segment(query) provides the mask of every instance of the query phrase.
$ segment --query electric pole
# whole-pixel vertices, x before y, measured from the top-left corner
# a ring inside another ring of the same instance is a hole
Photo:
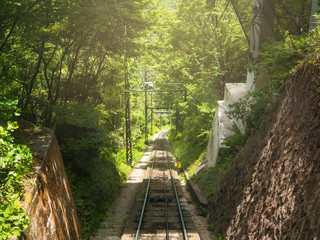
[[[145,79],[144,83],[145,101],[145,142],[147,145],[148,141],[148,92],[150,87],[150,91],[153,87],[153,83],[152,82],[148,82],[148,78],[153,77],[155,76],[153,74],[149,75],[147,75],[147,72],[151,72],[153,70],[151,69],[140,69],[140,71],[144,71],[145,72],[145,76],[140,78],[144,78]]]
[[[151,93],[151,105],[150,103],[151,107],[151,124],[150,129],[151,137],[153,134],[153,93]]]
[[[147,101],[148,91],[148,87],[145,83],[145,142],[147,145],[148,141],[148,127],[147,123],[148,119],[147,120],[148,116],[148,105]]]
[[[125,30],[124,34],[125,38],[124,54],[124,58],[125,78],[125,108],[126,128],[126,158],[127,164],[132,164],[132,149],[131,130],[130,110],[130,86],[128,73],[128,69],[127,50],[127,27],[125,24]]]

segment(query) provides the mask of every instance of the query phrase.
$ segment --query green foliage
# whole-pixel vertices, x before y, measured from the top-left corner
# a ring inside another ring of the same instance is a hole
[[[157,105],[171,107],[177,111],[173,113],[171,123],[174,127],[176,134],[181,133],[189,145],[206,145],[209,135],[217,99],[222,97],[225,82],[240,82],[245,80],[246,66],[245,67],[247,46],[246,39],[232,6],[228,1],[222,0],[212,2],[208,1],[192,1],[182,0],[175,3],[159,1],[155,1],[149,6],[150,10],[145,12],[146,17],[153,25],[148,34],[142,41],[148,41],[146,48],[146,56],[142,56],[142,64],[154,69],[156,76],[156,83],[182,83],[179,87],[187,90],[187,98],[186,102],[179,94],[166,94],[164,98],[159,99]],[[251,5],[250,1],[243,0],[237,5],[241,10],[241,15],[246,19],[251,17],[251,13],[245,12],[246,6]]]
[[[225,214],[224,216],[224,220],[227,222],[229,222],[231,218],[229,214]]]
[[[215,232],[215,228],[216,228],[214,224],[212,222],[209,226],[209,230],[213,232]]]
[[[215,108],[210,104],[203,103],[199,103],[199,105],[195,105],[195,103],[190,100],[190,104],[188,104],[181,113],[185,115],[183,125],[183,134],[185,138],[188,143],[194,146],[199,145],[205,146],[209,139],[212,120],[214,114]]]
[[[305,50],[300,49],[304,47],[305,37],[296,37],[287,35],[286,40],[284,41],[279,41],[273,40],[264,45],[262,51],[260,55],[262,59],[261,63],[264,68],[269,74],[271,85],[276,92],[284,83],[287,78],[294,69],[298,63],[300,61],[304,58],[303,53]]]
[[[16,106],[18,105],[18,101],[15,97],[11,96],[7,96],[5,95],[0,97],[0,108],[1,112],[0,113],[0,119],[3,120],[1,121],[10,119],[13,116],[17,116],[19,115],[19,111],[20,109]]]
[[[275,36],[278,40],[282,38],[285,31],[289,31],[290,34],[299,35],[307,33],[309,29],[310,13],[312,2],[312,0],[303,1],[297,0],[288,0],[286,1],[276,1],[275,4],[275,13],[274,11],[276,21],[274,21],[274,32],[273,30]]]
[[[202,216],[207,216],[208,212],[208,209],[205,207],[198,205],[196,207],[201,217]]]
[[[235,129],[236,133],[234,136],[232,136],[226,140],[225,145],[228,147],[220,149],[218,157],[217,164],[215,167],[210,167],[203,172],[195,174],[198,165],[202,162],[205,157],[206,152],[204,147],[198,146],[192,146],[188,145],[185,139],[181,138],[179,140],[179,135],[175,137],[172,129],[169,133],[169,139],[172,144],[175,156],[177,156],[177,161],[180,161],[183,167],[188,170],[190,175],[199,185],[208,198],[214,196],[218,188],[223,177],[236,155],[244,145],[248,137],[248,136],[240,133],[240,131]]]
[[[125,181],[128,177],[132,170],[132,167],[126,163],[126,149],[122,149],[118,151],[116,158],[116,165],[118,172],[120,175],[122,179],[122,181]],[[136,140],[134,145],[133,146],[132,154],[133,156],[133,161],[135,165],[137,164],[145,152],[147,145],[145,145],[144,140],[144,136],[142,136],[142,137]]]
[[[86,104],[67,104],[55,110],[56,114],[54,121],[56,132],[60,145],[61,150],[67,170],[67,172],[81,224],[83,236],[86,239],[97,229],[113,199],[114,199],[121,186],[121,179],[118,173],[113,160],[116,146],[108,131],[103,123],[105,115],[101,108]]]
[[[192,177],[195,173],[197,171],[198,167],[202,162],[205,158],[206,154],[206,150],[203,150],[203,151],[199,156],[197,160],[192,163],[193,164],[189,166],[188,171],[190,177]]]
[[[240,131],[235,129],[236,133],[235,135],[228,138],[225,142],[226,148],[220,148],[216,166],[210,167],[204,171],[201,172],[192,176],[193,179],[198,182],[200,187],[207,197],[213,197],[215,194],[220,184],[220,181],[223,179],[224,175],[237,154],[243,146],[247,139],[247,135],[244,135],[239,132]]]
[[[29,222],[29,218],[21,207],[20,202],[23,197],[24,192],[23,185],[23,181],[29,172],[33,161],[32,155],[28,147],[24,145],[16,144],[12,135],[13,131],[18,128],[17,122],[8,121],[8,119],[17,114],[17,101],[10,97],[2,96],[0,100],[0,110],[1,114],[0,118],[1,122],[0,129],[0,239],[7,239],[12,237],[13,235],[18,236],[28,227]]]
[[[236,153],[237,152],[243,147],[246,142],[248,138],[248,135],[246,134],[242,134],[238,128],[234,125],[233,129],[232,130],[234,131],[235,135],[229,137],[225,140],[224,145],[226,145],[231,151],[232,152]]]
[[[69,103],[56,108],[55,113],[54,124],[66,167],[68,176],[75,201],[82,228],[83,238],[86,239],[99,228],[108,208],[118,193],[123,183],[131,172],[132,168],[126,162],[126,150],[117,144],[117,132],[113,132],[109,128],[111,126],[106,124],[109,118],[108,113],[102,105],[95,106],[91,104],[73,104]],[[139,137],[135,142],[133,149],[133,160],[136,164],[143,154],[146,147],[143,142],[144,138]]]
[[[320,47],[320,16],[317,17],[318,23],[317,27],[312,30],[309,34],[308,38],[306,39],[307,49],[307,56],[306,58],[310,61],[315,61],[313,62],[319,61]]]
[[[230,110],[226,113],[233,119],[239,120],[244,124],[249,135],[257,128],[271,107],[276,101],[287,79],[299,63],[305,60],[313,61],[317,61],[320,50],[320,31],[318,26],[309,33],[309,35],[301,35],[299,36],[286,34],[286,37],[284,41],[271,41],[263,46],[263,51],[259,54],[262,58],[261,63],[264,68],[264,70],[268,72],[270,78],[270,82],[264,86],[247,94],[247,95],[238,102],[234,103],[229,106]]]
[[[7,203],[1,203],[0,206],[0,239],[1,239],[5,240],[10,238],[14,235],[16,236],[20,236],[23,231],[28,227],[30,219],[29,218],[21,207],[20,204],[20,198],[19,194],[15,195],[12,195],[12,193],[2,193],[1,196],[1,201],[5,201]],[[3,196],[6,195],[5,197]]]
[[[123,84],[119,79],[123,78],[123,54],[124,42],[127,41],[127,47],[126,51],[129,59],[139,47],[134,40],[145,30],[145,23],[140,9],[144,7],[144,1],[132,2],[121,0],[116,1],[110,0],[106,1],[98,0],[93,2],[89,0],[79,1],[39,1],[21,0],[13,1],[3,0],[0,5],[0,84],[2,92],[18,95],[23,116],[34,122],[39,122],[47,126],[52,127],[55,106],[67,103],[89,103],[98,104],[103,102],[114,110],[115,99]],[[127,40],[124,36],[124,25],[127,25]]]
[[[95,229],[102,218],[100,213],[109,205],[118,191],[123,180],[131,168],[125,164],[117,169],[114,162],[114,156],[119,148],[123,148],[121,140],[123,136],[121,123],[123,118],[123,110],[119,104],[119,94],[123,89],[123,81],[125,72],[123,68],[123,53],[126,49],[126,57],[130,66],[139,49],[139,44],[135,40],[145,31],[146,23],[141,13],[147,1],[143,1],[107,0],[89,0],[77,1],[73,0],[45,1],[18,0],[14,1],[4,0],[0,4],[0,94],[12,94],[18,96],[22,117],[33,122],[53,128],[58,138],[72,188],[85,238]],[[11,102],[6,101],[6,105],[11,112],[16,103],[14,98]],[[0,110],[1,118],[5,112]],[[4,107],[1,100],[0,107]],[[124,35],[126,25],[126,38]],[[14,124],[8,126],[14,128]],[[6,138],[12,138],[9,134]]]
[[[204,146],[198,145],[194,146],[190,146],[186,141],[184,138],[179,139],[179,135],[178,138],[174,138],[174,132],[172,129],[169,133],[169,138],[172,145],[173,150],[174,154],[176,157],[178,162],[181,162],[181,166],[186,169],[189,169],[199,157],[202,152],[203,152],[204,148]]]
[[[266,88],[261,88],[250,92],[243,98],[236,102],[230,105],[227,114],[230,118],[241,121],[245,125],[246,129],[246,133],[249,135],[253,133],[257,128],[260,124],[263,119],[270,108],[275,102],[277,96],[270,87],[264,87]]]

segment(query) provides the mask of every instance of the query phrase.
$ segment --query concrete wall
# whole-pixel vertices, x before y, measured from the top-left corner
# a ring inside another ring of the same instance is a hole
[[[269,79],[268,74],[263,69],[263,67],[256,63],[256,70],[260,74],[260,78],[255,78],[256,72],[252,69],[247,72],[247,78],[246,83],[227,83],[225,86],[224,101],[219,103],[218,109],[216,110],[219,114],[215,116],[214,123],[218,122],[220,124],[213,124],[212,132],[210,138],[207,148],[206,158],[211,166],[215,166],[217,160],[218,152],[225,138],[230,136],[234,133],[225,130],[231,126],[234,122],[243,134],[245,131],[245,127],[239,120],[231,120],[226,116],[225,111],[228,108],[229,104],[236,102],[248,92],[253,90],[257,87],[263,86]],[[259,50],[262,44],[269,40],[273,34],[273,25],[275,2],[274,0],[254,0],[250,40],[249,47],[249,53],[252,63],[255,63],[258,58]]]
[[[211,222],[215,225],[215,229],[217,233],[221,232],[227,234],[222,239],[248,239],[259,240],[263,239],[300,240],[320,240],[320,113],[320,93],[315,90],[320,88],[320,82],[315,80],[320,74],[319,65],[307,63],[300,66],[288,81],[276,105],[269,113],[234,160],[226,173],[209,205],[208,209]],[[231,220],[226,221],[226,215]]]
[[[38,240],[64,240],[62,239],[75,240],[80,239],[81,231],[72,194],[61,155],[56,137],[52,131],[48,130],[44,133],[34,134],[30,126],[23,130],[24,134],[28,138],[27,143],[34,154],[35,163],[34,170],[36,173],[33,178],[28,180],[26,186],[26,197],[22,205],[31,219],[30,227],[24,233],[23,239]]]
[[[212,129],[209,141],[207,147],[206,155],[206,159],[208,162],[209,166],[215,166],[217,162],[218,153],[220,148],[224,142],[225,138],[232,135],[232,131],[230,129],[232,126],[232,121],[227,117],[225,112],[226,108],[225,109],[224,101],[218,101],[218,108],[217,106],[215,117],[214,117]]]
[[[239,101],[239,99],[245,95],[246,91],[246,83],[228,83],[225,85],[224,100],[222,101],[218,101],[218,105],[215,116],[213,122],[210,138],[207,147],[206,154],[206,158],[209,166],[215,166],[217,162],[218,153],[220,148],[225,147],[223,144],[226,138],[231,136],[235,133],[231,130],[232,129],[234,122],[243,133],[245,130],[245,128],[241,122],[231,119],[227,116],[226,111],[228,110],[228,106],[233,103]]]
[[[252,69],[248,71],[247,76],[247,91],[253,90],[257,87],[263,86],[265,82],[269,81],[268,73],[263,70],[263,67],[256,62],[259,56],[258,57],[259,50],[263,44],[269,40],[273,35],[273,25],[275,2],[274,0],[254,0],[253,5],[253,9],[251,31],[249,47],[249,55],[251,60],[256,66],[256,70]],[[259,73],[260,77],[256,78],[257,73]]]
[[[319,15],[317,11],[320,7],[318,3],[318,0],[312,0],[312,6],[310,20],[310,24],[309,31],[310,31],[316,27],[317,25],[317,21],[314,15],[316,14]]]

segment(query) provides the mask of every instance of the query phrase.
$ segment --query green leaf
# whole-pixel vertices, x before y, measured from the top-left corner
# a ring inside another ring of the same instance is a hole
[[[19,237],[21,234],[20,230],[18,229],[16,229],[12,231],[12,234]]]

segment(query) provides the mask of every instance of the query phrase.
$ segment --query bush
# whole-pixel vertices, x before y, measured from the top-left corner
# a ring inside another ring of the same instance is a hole
[[[117,142],[121,137],[121,131],[115,132],[105,126],[104,122],[107,117],[101,108],[92,106],[88,104],[67,104],[56,109],[56,114],[54,124],[56,133],[66,167],[69,180],[74,197],[82,229],[83,238],[86,239],[100,227],[100,223],[106,215],[110,205],[117,195],[123,183],[131,173],[132,167],[126,163],[126,150],[121,148]],[[143,142],[145,138],[141,137],[136,139],[133,148],[133,161],[137,163],[145,151],[146,146]]]
[[[170,129],[169,134],[169,138],[172,145],[174,154],[177,158],[177,161],[181,162],[181,166],[186,169],[190,170],[203,151],[205,147],[206,146],[196,145],[194,146],[189,144],[188,141],[184,138],[176,137],[174,137],[174,131]]]
[[[229,105],[229,109],[227,112],[228,117],[232,119],[239,120],[243,123],[246,129],[246,134],[249,135],[255,131],[260,124],[265,115],[274,104],[278,95],[278,94],[274,93],[273,89],[269,86],[265,86],[265,87],[252,91],[246,94],[244,98],[240,99],[239,101]]]
[[[311,31],[309,35],[298,36],[290,35],[287,33],[284,41],[272,41],[264,45],[261,53],[260,54],[262,60],[260,62],[264,68],[264,70],[268,72],[270,78],[270,82],[264,86],[247,94],[246,96],[239,101],[230,105],[227,113],[229,117],[241,121],[245,126],[249,135],[256,129],[271,107],[276,101],[286,81],[290,75],[295,69],[299,62],[305,59],[319,59],[320,45],[320,26]]]
[[[83,237],[86,240],[99,226],[106,213],[108,208],[120,189],[122,180],[118,173],[114,160],[114,153],[116,150],[116,144],[108,129],[102,124],[104,116],[102,112],[93,106],[86,104],[79,105],[73,104],[67,104],[56,109],[56,115],[54,120],[55,130],[60,146],[62,154],[66,167],[69,180],[74,197],[82,229]]]
[[[197,174],[192,177],[195,181],[197,181],[200,187],[207,197],[213,197],[215,194],[220,184],[220,182],[223,178],[226,172],[237,154],[244,145],[249,136],[243,134],[242,135],[238,129],[234,128],[234,131],[236,131],[236,134],[226,139],[225,144],[229,148],[221,148],[219,151],[217,162],[216,166],[210,167],[203,172]]]
[[[13,235],[20,236],[23,231],[27,228],[30,220],[21,206],[20,202],[23,197],[24,191],[23,186],[23,182],[29,172],[30,172],[33,160],[32,155],[28,147],[24,145],[16,144],[12,135],[13,131],[18,128],[17,122],[8,121],[12,116],[17,115],[18,110],[17,106],[18,102],[15,98],[4,96],[0,97],[0,117],[1,121],[0,130],[0,239],[7,239],[12,237]]]

